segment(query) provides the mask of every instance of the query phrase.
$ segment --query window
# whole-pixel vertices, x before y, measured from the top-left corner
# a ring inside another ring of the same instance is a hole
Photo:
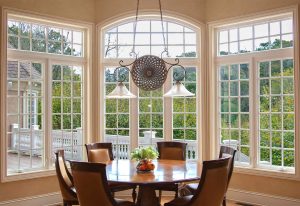
[[[242,25],[237,27],[227,28],[218,32],[218,55],[228,55],[246,53],[251,52],[277,49],[293,47],[293,22],[291,17],[287,17],[279,20],[272,20],[268,21],[260,22],[256,24],[252,24]]]
[[[54,152],[58,149],[65,149],[65,157],[80,160],[83,158],[83,145],[85,141],[85,130],[83,122],[85,114],[84,108],[85,100],[85,95],[84,88],[86,84],[84,78],[85,74],[86,60],[84,54],[85,49],[84,38],[87,32],[88,28],[76,25],[76,27],[61,25],[57,22],[52,24],[50,20],[45,21],[12,14],[8,14],[7,25],[7,45],[8,49],[6,74],[7,78],[6,95],[7,99],[6,104],[6,145],[6,171],[5,176],[9,176],[19,174],[36,171],[44,171],[53,168]]]
[[[103,111],[105,115],[104,121],[105,140],[113,143],[115,156],[121,158],[128,158],[131,150],[130,145],[138,146],[155,145],[157,141],[169,140],[186,141],[188,144],[188,158],[193,159],[197,158],[198,133],[197,132],[197,97],[181,98],[171,99],[166,100],[163,95],[175,82],[167,80],[161,88],[153,91],[145,91],[136,87],[131,80],[129,71],[117,70],[127,76],[124,84],[138,97],[135,99],[107,99],[103,97],[105,104]],[[116,85],[116,81],[113,77],[114,70],[118,65],[120,59],[127,59],[130,63],[132,60],[130,54],[135,44],[135,50],[139,57],[150,54],[155,55],[160,57],[164,49],[164,38],[169,54],[170,58],[178,57],[184,60],[184,65],[187,70],[187,76],[184,82],[183,82],[190,92],[197,94],[198,57],[197,48],[197,42],[198,35],[195,29],[191,26],[181,22],[172,19],[163,22],[165,31],[163,33],[160,21],[152,17],[138,21],[137,26],[136,38],[134,42],[134,20],[121,23],[112,26],[104,30],[103,61],[103,72],[105,75],[104,84],[105,88],[103,93],[106,95],[114,89]],[[173,75],[173,70],[168,73],[170,80]],[[178,112],[173,116],[173,111]],[[172,126],[172,118],[174,123]],[[119,150],[115,150],[118,146]]]
[[[252,20],[256,23],[246,23],[217,28],[217,34],[218,55],[216,56],[218,80],[218,133],[219,144],[235,146],[238,150],[236,160],[239,166],[295,173],[295,135],[294,72],[293,47],[293,23],[292,14],[282,14],[268,19],[267,17],[263,20]],[[246,56],[241,53],[250,53]],[[233,56],[228,56],[232,54],[237,54]]]

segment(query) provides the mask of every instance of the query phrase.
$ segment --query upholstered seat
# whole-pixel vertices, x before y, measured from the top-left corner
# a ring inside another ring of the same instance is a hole
[[[62,196],[63,200],[63,205],[66,206],[78,205],[79,204],[78,201],[76,191],[73,184],[73,180],[72,176],[68,170],[66,165],[65,163],[64,154],[64,150],[59,150],[55,152],[56,158],[55,163],[56,173],[58,180]]]
[[[87,153],[88,161],[94,163],[106,163],[113,160],[112,143],[94,143],[90,144],[85,144]],[[121,191],[128,190],[132,189],[132,196],[134,203],[136,200],[136,195],[137,197],[136,190],[136,186],[134,185],[122,183],[116,183],[108,182],[110,189],[113,193]]]
[[[227,188],[228,174],[228,166],[229,162],[232,157],[226,157],[228,158],[217,159],[219,160],[204,161],[203,164],[202,174],[201,176],[200,183],[194,195],[191,195],[183,197],[177,198],[163,205],[166,206],[220,206],[224,197]]]
[[[228,182],[226,190],[227,191],[229,185],[233,170],[234,166],[234,160],[236,152],[236,150],[230,147],[226,146],[221,146],[220,149],[219,158],[223,158],[228,156],[232,156],[232,160],[231,158],[229,163],[228,170]],[[186,184],[182,189],[181,187],[180,192],[181,196],[189,195],[194,194],[198,187],[198,184],[196,183]],[[224,206],[226,206],[226,193],[225,195],[222,204]]]
[[[186,145],[188,144],[181,142],[177,142],[171,141],[173,142],[168,141],[170,142],[157,142],[157,147],[159,155],[159,159],[172,160],[186,160]],[[161,201],[162,191],[174,191],[175,193],[175,198],[179,197],[178,196],[178,184],[170,183],[171,184],[157,185],[156,187],[159,191],[159,201]]]
[[[106,171],[106,164],[99,163],[79,162],[72,161],[71,166],[74,182],[75,188],[76,188],[80,206],[97,206],[101,205],[110,206],[134,206],[135,204],[126,200],[114,199],[109,188],[107,180]]]

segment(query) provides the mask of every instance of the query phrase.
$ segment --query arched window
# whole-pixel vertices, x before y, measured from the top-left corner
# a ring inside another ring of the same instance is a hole
[[[168,19],[163,22],[164,33],[162,29],[162,23],[158,19],[151,17],[138,21],[135,36],[134,33],[134,20],[118,23],[103,29],[102,59],[103,89],[103,110],[104,117],[102,125],[103,130],[101,131],[105,141],[114,143],[115,155],[121,158],[127,158],[130,151],[130,146],[135,147],[145,145],[156,145],[156,141],[171,140],[184,141],[188,143],[187,157],[191,159],[197,159],[197,143],[199,131],[197,127],[197,109],[199,106],[197,91],[199,75],[199,56],[198,52],[199,48],[199,29],[184,22],[172,19]],[[168,78],[162,87],[153,91],[145,91],[136,87],[130,77],[130,72],[121,70],[126,76],[125,84],[133,93],[137,95],[137,99],[107,99],[106,95],[112,91],[116,85],[116,81],[113,75],[114,69],[118,66],[121,59],[130,63],[133,61],[134,56],[130,56],[133,47],[139,58],[140,56],[152,54],[160,57],[166,46],[170,55],[162,55],[167,62],[174,63],[174,58],[179,58],[182,64],[186,69],[186,77],[183,82],[188,90],[196,94],[194,97],[164,98],[163,94],[170,89],[173,83],[173,73],[178,68],[174,67],[168,74]]]

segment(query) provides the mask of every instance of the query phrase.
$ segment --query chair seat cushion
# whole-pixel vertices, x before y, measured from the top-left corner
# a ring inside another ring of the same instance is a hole
[[[136,205],[132,202],[120,199],[115,198],[115,200],[118,206],[133,206]]]
[[[169,202],[164,204],[164,206],[188,206],[193,196],[191,195],[188,196],[177,198]]]

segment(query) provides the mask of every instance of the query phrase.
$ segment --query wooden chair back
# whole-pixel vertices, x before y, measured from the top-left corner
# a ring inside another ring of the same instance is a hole
[[[228,171],[228,180],[227,189],[228,187],[230,182],[234,167],[234,162],[236,161],[234,161],[237,150],[231,147],[225,146],[221,146],[220,149],[219,158],[222,158],[230,156],[233,157],[229,160]]]
[[[80,206],[100,206],[98,205],[112,206],[116,205],[116,203],[112,196],[112,195],[109,189],[106,174],[105,164],[99,163],[78,162],[72,161],[71,166],[74,182],[75,188],[76,188]]]
[[[228,165],[231,157],[222,158],[222,159],[206,161],[203,162],[203,167],[200,182],[198,187],[196,191],[189,204],[191,206],[205,205],[214,206],[221,206],[227,188],[228,174]]]
[[[111,161],[114,159],[113,156],[112,147],[112,143],[93,143],[91,144],[85,144],[86,148],[88,160],[90,162],[106,162]]]
[[[157,147],[159,155],[159,159],[178,160],[186,160],[186,149],[187,143],[179,142],[167,141],[163,141],[165,142],[157,142]]]
[[[73,189],[74,185],[73,184],[73,178],[69,171],[68,170],[65,161],[64,154],[64,150],[57,150],[55,153],[56,158],[55,161],[56,174],[57,176],[60,188],[64,202],[69,202],[70,204],[74,203],[74,204],[78,203],[76,192]]]

